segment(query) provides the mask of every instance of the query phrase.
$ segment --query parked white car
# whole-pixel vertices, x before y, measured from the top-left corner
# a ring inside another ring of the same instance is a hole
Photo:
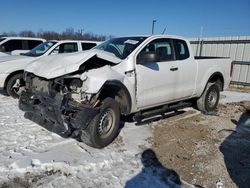
[[[23,79],[23,71],[26,66],[33,61],[44,57],[56,54],[75,52],[83,51],[84,50],[88,50],[101,42],[88,41],[84,41],[64,40],[62,41],[48,41],[41,44],[34,48],[30,51],[26,53],[21,55],[17,55],[7,56],[0,57],[0,89],[6,90],[8,94],[17,99],[21,91],[21,86],[24,85]]]
[[[0,40],[0,58],[1,56],[12,55],[20,55],[21,53],[25,53],[34,48],[47,40],[40,38],[22,37],[1,37]]]
[[[231,79],[231,60],[227,58],[203,57],[194,58],[189,41],[184,38],[175,36],[155,35],[157,36],[137,36],[114,38],[107,41],[88,51],[66,56],[48,57],[32,63],[25,69],[25,73],[26,88],[20,97],[19,104],[20,109],[43,118],[47,121],[51,121],[51,126],[60,127],[62,134],[71,135],[78,138],[87,144],[94,147],[101,148],[111,143],[118,133],[120,122],[120,115],[127,115],[132,114],[135,120],[139,121],[144,118],[189,106],[195,106],[204,113],[211,113],[217,106],[220,96],[219,92],[227,88]]]

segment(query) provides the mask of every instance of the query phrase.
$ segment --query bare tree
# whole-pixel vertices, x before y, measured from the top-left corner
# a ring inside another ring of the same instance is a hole
[[[11,31],[9,32],[4,32],[0,35],[5,36],[13,36],[14,37],[19,35],[15,32]]]
[[[60,40],[60,36],[61,37],[59,33],[52,31],[43,31],[45,32],[41,33],[39,37],[43,38],[47,40]]]
[[[88,40],[103,41],[109,38],[110,38],[114,37],[110,35],[111,36],[100,35],[89,32],[84,33],[83,30],[83,29],[78,30],[78,32],[75,32],[73,28],[67,28],[64,32],[58,33],[60,32],[50,31],[44,31],[41,29],[37,32],[36,33],[32,31],[28,30],[22,31],[18,33],[12,32],[6,32],[0,33],[0,36],[13,36],[32,37],[36,37],[43,38],[47,40],[67,40],[65,39],[72,40]]]
[[[28,31],[21,31],[19,34],[19,36],[24,37],[36,37],[36,34],[32,31],[26,30]]]

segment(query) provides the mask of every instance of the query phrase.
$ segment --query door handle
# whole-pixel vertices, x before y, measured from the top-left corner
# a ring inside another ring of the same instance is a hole
[[[134,76],[135,71],[133,70],[129,70],[131,71],[126,71],[124,72],[126,76],[130,77],[133,76]]]
[[[177,71],[178,69],[178,67],[171,67],[170,70],[173,71]]]

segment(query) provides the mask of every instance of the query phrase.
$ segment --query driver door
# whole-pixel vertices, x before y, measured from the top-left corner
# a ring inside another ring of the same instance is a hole
[[[141,109],[158,105],[168,102],[175,100],[176,83],[177,75],[175,70],[176,62],[174,59],[174,50],[172,41],[169,39],[155,39],[145,46],[142,50],[138,55],[136,65],[137,87],[137,107]]]

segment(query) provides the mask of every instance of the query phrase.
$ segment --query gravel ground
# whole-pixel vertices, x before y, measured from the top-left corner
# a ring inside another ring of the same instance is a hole
[[[0,187],[99,187],[127,187],[150,187],[154,188],[177,187],[213,187],[221,184],[225,187],[246,187],[250,185],[249,178],[249,136],[250,119],[242,101],[250,99],[250,94],[235,92],[224,92],[217,114],[213,116],[206,116],[191,108],[181,110],[174,114],[167,114],[163,117],[154,117],[145,121],[141,124],[126,121],[117,139],[109,146],[101,150],[91,148],[82,143],[70,138],[63,138],[47,130],[24,117],[24,113],[17,108],[18,101],[4,95],[0,94]]]
[[[250,111],[245,110],[249,108],[249,102],[232,102],[230,103],[220,104],[216,115],[210,116],[203,115],[196,111],[191,109],[178,115],[165,119],[161,120],[156,126],[152,126],[154,135],[150,140],[154,150],[160,162],[167,168],[173,169],[180,178],[190,183],[199,187],[216,187],[220,184],[228,188],[235,187],[248,188],[250,184]]]

